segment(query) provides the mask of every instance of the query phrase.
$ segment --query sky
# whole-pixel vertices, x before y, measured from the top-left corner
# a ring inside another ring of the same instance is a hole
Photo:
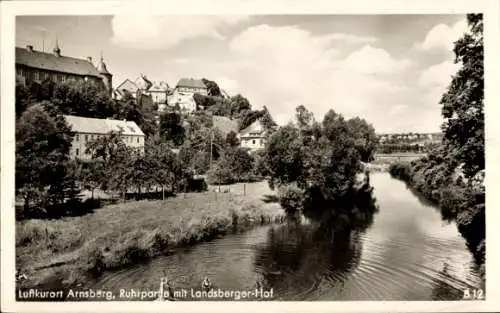
[[[314,113],[316,119],[320,121],[328,110],[332,109],[348,118],[358,116],[365,119],[375,127],[377,133],[406,132],[438,132],[442,121],[439,100],[459,67],[454,63],[453,44],[466,30],[465,15],[435,15],[253,15],[249,16],[219,15],[76,16],[18,16],[16,20],[16,45],[22,47],[31,44],[37,50],[52,51],[57,36],[62,55],[84,58],[90,56],[96,61],[103,55],[115,87],[127,78],[134,80],[143,73],[152,81],[165,81],[173,87],[180,78],[206,78],[215,81],[231,95],[239,93],[248,98],[254,109],[266,106],[278,123],[282,125],[294,118],[295,108],[302,104]]]

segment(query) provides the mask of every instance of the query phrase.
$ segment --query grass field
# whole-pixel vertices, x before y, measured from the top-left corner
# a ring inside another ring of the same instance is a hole
[[[265,182],[246,184],[251,192],[248,196],[243,196],[238,193],[220,193],[212,192],[182,194],[164,201],[136,201],[107,206],[97,210],[93,213],[78,217],[67,217],[57,220],[30,220],[16,223],[16,262],[18,272],[27,274],[28,278],[22,285],[27,286],[37,286],[54,275],[66,277],[68,283],[92,274],[99,275],[102,271],[121,268],[138,263],[159,255],[175,253],[176,248],[187,246],[212,239],[238,229],[245,229],[255,225],[283,221],[284,213],[277,203],[263,201],[269,190]]]

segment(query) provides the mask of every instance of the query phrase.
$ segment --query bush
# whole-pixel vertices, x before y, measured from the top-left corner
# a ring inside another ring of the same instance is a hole
[[[214,184],[222,185],[231,184],[236,181],[235,180],[234,174],[231,170],[230,168],[226,167],[221,163],[223,162],[218,162],[218,163],[211,167],[207,172],[207,181],[209,184],[216,185]]]
[[[406,182],[410,182],[411,178],[412,169],[410,164],[406,163],[393,163],[395,164],[391,164],[389,168],[389,172],[391,176],[402,180]]]
[[[303,204],[304,196],[304,192],[299,188],[295,185],[292,184],[290,185],[281,186],[278,191],[278,196],[280,205],[284,209],[287,214],[291,216],[296,214],[301,211]]]

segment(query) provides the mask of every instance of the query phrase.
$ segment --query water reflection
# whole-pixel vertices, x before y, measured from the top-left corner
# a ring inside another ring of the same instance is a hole
[[[261,277],[261,283],[266,288],[273,288],[276,294],[285,299],[290,298],[297,300],[305,299],[314,292],[322,281],[327,281],[330,288],[342,288],[343,283],[351,272],[358,266],[361,256],[362,244],[360,232],[347,230],[326,232],[314,224],[303,225],[299,224],[290,224],[271,228],[268,233],[265,244],[257,248],[255,259],[255,270]]]

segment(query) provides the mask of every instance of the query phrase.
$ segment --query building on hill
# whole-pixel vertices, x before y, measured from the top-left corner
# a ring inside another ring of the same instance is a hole
[[[208,89],[202,81],[198,79],[186,78],[181,78],[176,85],[172,93],[167,96],[167,100],[168,106],[172,107],[177,108],[182,112],[187,113],[192,113],[198,109],[197,104],[194,98],[194,94],[199,94],[204,96],[208,96]]]
[[[169,90],[169,85],[165,82],[152,82],[144,75],[142,74],[134,81],[127,78],[120,84],[116,87],[113,93],[115,99],[123,99],[127,93],[131,95],[136,100],[138,105],[143,109],[151,108],[155,105],[157,106],[159,111],[163,111],[167,101],[167,94]]]
[[[170,88],[167,82],[162,81],[160,82],[154,82],[149,91],[152,97],[153,102],[159,106],[162,105],[166,105],[167,101],[167,94]]]
[[[208,90],[207,86],[203,83],[203,81],[199,79],[187,78],[181,78],[176,85],[175,90],[179,92],[186,93],[192,93],[192,94],[196,93],[207,96],[208,94]]]
[[[101,55],[100,63],[96,66],[92,63],[92,58],[82,59],[62,55],[57,41],[52,53],[50,53],[34,50],[33,45],[28,45],[26,48],[16,47],[15,63],[17,80],[26,85],[28,85],[34,82],[40,83],[44,81],[49,80],[55,83],[61,83],[71,79],[79,81],[92,81],[112,95],[112,75],[108,70]]]
[[[116,99],[120,100],[128,93],[134,97],[135,98],[139,89],[139,88],[136,84],[136,83],[127,78],[114,89],[113,93],[113,97]]]
[[[269,132],[265,127],[261,120],[257,118],[257,120],[247,127],[239,132],[238,137],[240,141],[240,146],[243,148],[247,148],[253,151],[259,150],[264,148]]]
[[[65,115],[64,118],[75,134],[74,135],[72,145],[70,151],[70,158],[76,158],[84,160],[89,160],[92,156],[86,153],[87,145],[89,141],[97,139],[104,136],[108,136],[111,131],[117,132],[121,133],[124,142],[126,146],[137,149],[144,153],[145,135],[135,122],[123,120],[105,119],[89,118],[69,115]]]

